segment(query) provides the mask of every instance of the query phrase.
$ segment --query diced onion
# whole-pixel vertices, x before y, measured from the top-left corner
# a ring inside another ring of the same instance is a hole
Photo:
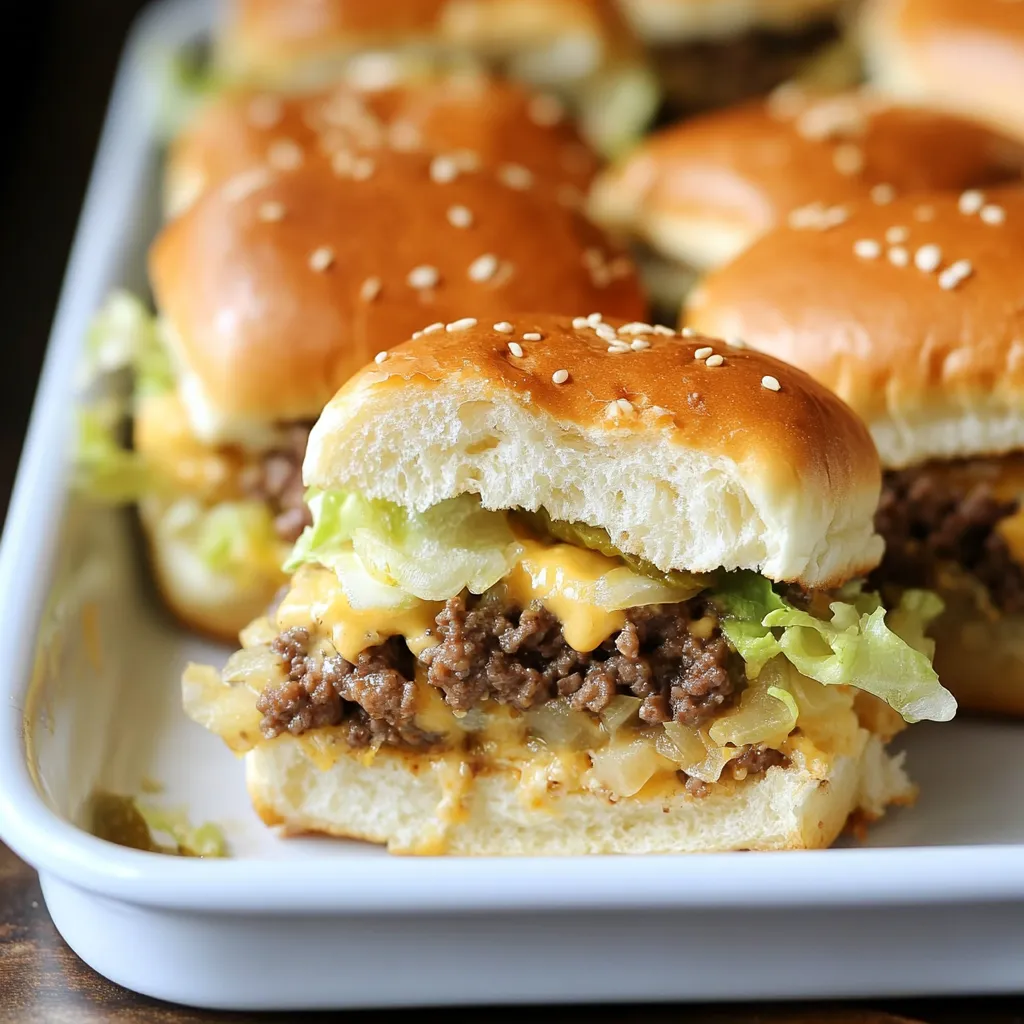
[[[661,756],[648,738],[639,737],[627,744],[616,744],[591,754],[593,778],[617,797],[633,796],[660,770],[675,767]]]
[[[612,699],[608,706],[601,712],[600,716],[603,724],[608,733],[614,736],[622,727],[637,717],[642,702],[641,698],[619,695]]]
[[[256,697],[247,685],[226,683],[213,667],[190,664],[183,673],[182,690],[184,710],[194,721],[222,737],[229,747],[237,753],[247,752],[259,741],[261,716],[256,707]]]
[[[255,647],[244,648],[231,655],[222,673],[223,682],[228,685],[242,684],[258,694],[268,685],[284,680],[283,660],[266,645],[260,645]]]
[[[567,748],[577,750],[590,749],[601,745],[606,739],[599,727],[587,713],[573,710],[567,698],[559,698],[525,712],[529,731],[549,746]]]
[[[659,738],[658,749],[672,759],[687,775],[707,783],[718,782],[725,767],[729,761],[739,755],[740,748],[718,746],[708,735],[681,723],[670,722],[663,725],[664,736]]]
[[[785,689],[788,665],[779,658],[765,666],[757,682],[749,686],[743,693],[738,707],[717,719],[708,729],[711,739],[720,746],[731,745],[739,747],[749,744],[766,744],[777,747],[792,731],[797,723],[797,705]],[[771,694],[771,689],[786,692],[788,701]]]

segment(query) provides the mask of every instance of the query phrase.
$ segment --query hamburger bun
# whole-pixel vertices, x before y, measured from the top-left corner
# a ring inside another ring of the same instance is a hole
[[[364,172],[354,178],[320,162],[287,173],[260,168],[234,176],[164,228],[150,251],[150,273],[157,305],[167,325],[179,370],[179,388],[196,438],[208,442],[259,445],[269,426],[278,421],[312,421],[338,387],[388,345],[433,322],[476,316],[493,323],[524,307],[567,311],[600,306],[626,317],[641,317],[646,306],[629,259],[613,248],[600,232],[550,190],[534,186],[531,173],[514,163],[471,170],[464,157],[435,157],[382,150],[368,157]]]
[[[649,137],[636,151],[600,176],[591,194],[591,213],[604,226],[635,238],[661,256],[701,273],[728,262],[766,231],[779,224],[826,225],[844,216],[847,205],[873,196],[885,203],[894,195],[931,189],[961,189],[1020,179],[1024,161],[1024,148],[973,123],[945,114],[897,106],[863,91],[814,96],[796,87],[784,87],[769,98],[679,124]]]
[[[868,821],[880,817],[888,805],[911,803],[916,792],[902,770],[903,755],[889,755],[878,737],[860,727],[844,738],[844,752],[768,769],[765,774],[736,783],[719,784],[710,795],[697,799],[678,786],[673,793],[647,798],[612,800],[598,789],[576,788],[536,802],[523,799],[521,769],[515,766],[480,775],[452,788],[443,772],[431,771],[430,758],[412,759],[382,748],[370,764],[342,754],[329,769],[315,764],[300,741],[285,735],[246,754],[246,780],[252,803],[265,824],[283,826],[287,833],[315,832],[382,843],[394,854],[485,856],[552,856],[598,854],[666,854],[825,848],[834,842],[852,814]]]
[[[881,90],[909,103],[923,103],[984,121],[996,129],[1024,139],[1024,112],[1019,97],[1024,94],[1024,10],[1019,3],[996,0],[870,0],[863,6],[859,34],[871,80]]]
[[[656,109],[657,91],[642,48],[612,0],[403,0],[373,4],[358,0],[234,0],[215,45],[216,65],[226,80],[264,87],[302,87],[326,83],[343,74],[358,82],[389,83],[454,63],[481,62],[537,87],[555,89],[574,105],[585,135],[600,149],[612,152],[641,131]]]
[[[1024,270],[1024,188],[962,193],[935,193],[901,197],[882,207],[868,202],[851,208],[847,219],[824,230],[780,226],[730,264],[707,276],[690,298],[684,320],[695,330],[742,338],[745,344],[804,369],[844,399],[867,422],[886,468],[900,468],[932,461],[996,455],[1024,448],[1024,346],[1021,339],[1020,281]]]
[[[478,494],[485,509],[544,509],[553,519],[605,529],[617,550],[646,560],[661,570],[750,569],[812,589],[840,584],[873,568],[882,553],[872,522],[881,483],[876,452],[864,427],[840,401],[801,372],[757,353],[733,349],[721,341],[662,334],[643,324],[518,314],[499,330],[488,321],[431,333],[405,343],[354,376],[327,406],[311,434],[302,474],[308,486],[347,489],[420,511],[463,493]]]
[[[484,164],[521,163],[539,180],[564,188],[563,196],[585,191],[598,167],[598,157],[581,141],[560,100],[549,94],[534,95],[516,84],[473,71],[428,78],[422,82],[363,92],[343,83],[313,92],[285,95],[247,90],[230,90],[211,101],[172,144],[165,172],[165,211],[170,217],[181,213],[204,193],[235,175],[259,166],[287,167],[314,162],[348,163],[358,173],[357,155],[383,148],[436,153],[473,152]]]

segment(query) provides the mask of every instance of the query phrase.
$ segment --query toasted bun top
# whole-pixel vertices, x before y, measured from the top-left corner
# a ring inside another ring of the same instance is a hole
[[[583,40],[582,44],[565,52],[565,78],[577,78],[593,72],[609,53],[633,49],[635,41],[612,0],[366,0],[233,0],[218,40],[218,63],[228,74],[252,81],[268,82],[323,81],[323,72],[342,59],[368,49],[421,48],[451,51],[474,51],[485,57],[498,59],[568,39]]]
[[[944,114],[896,106],[863,91],[813,97],[794,87],[783,87],[770,98],[687,121],[649,137],[632,155],[603,174],[592,194],[592,212],[602,223],[631,231],[671,257],[683,260],[702,270],[732,258],[764,231],[785,220],[812,222],[842,217],[845,205],[873,195],[884,201],[896,193],[933,189],[984,186],[1022,176],[1024,148],[973,123]]]
[[[1024,447],[1024,188],[979,193],[937,194],[900,198],[883,208],[869,203],[855,208],[845,222],[825,230],[776,229],[729,265],[709,275],[691,297],[687,320],[696,329],[740,336],[747,344],[801,367],[842,396],[867,421],[885,464],[896,467],[937,459],[1000,453]]]
[[[841,6],[843,0],[618,0],[642,39],[654,43],[666,43],[690,40],[724,38],[753,30],[768,29],[777,31],[798,30],[808,24],[834,15]]]
[[[313,93],[285,96],[248,91],[227,92],[208,105],[172,145],[166,173],[165,208],[170,215],[177,215],[210,188],[240,172],[262,165],[287,169],[301,163],[325,161],[343,169],[356,151],[370,151],[386,147],[403,151],[472,152],[484,163],[519,162],[537,176],[570,189],[586,189],[597,168],[597,157],[582,142],[557,97],[531,94],[521,86],[476,72],[462,72],[373,91],[361,91],[342,83]]]
[[[796,580],[810,587],[837,584],[874,566],[882,550],[871,523],[881,487],[878,459],[867,431],[844,404],[801,372],[757,353],[732,349],[723,342],[661,334],[648,325],[520,314],[502,331],[486,320],[462,330],[432,332],[404,344],[351,379],[329,404],[312,432],[303,471],[308,485],[351,488],[419,510],[462,493],[478,493],[485,508],[545,508],[555,519],[604,527],[620,550],[645,558],[663,570],[756,569],[776,580]]]
[[[562,204],[550,190],[533,186],[528,172],[514,164],[469,171],[450,158],[380,150],[357,177],[340,177],[322,162],[288,173],[261,169],[233,177],[165,227],[150,252],[150,271],[155,297],[182,366],[181,389],[195,433],[208,440],[226,440],[246,425],[314,418],[342,382],[371,357],[431,322],[478,316],[501,321],[520,308],[543,308],[561,311],[601,305],[624,316],[643,316],[645,305],[631,262],[576,210]]]
[[[878,87],[895,95],[978,117],[1001,129],[1024,137],[1024,108],[1019,100],[1024,93],[1024,6],[1014,0],[869,0],[861,13],[860,34],[871,77]]]

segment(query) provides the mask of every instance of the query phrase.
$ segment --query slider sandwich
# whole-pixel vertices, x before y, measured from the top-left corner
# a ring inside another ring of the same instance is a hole
[[[137,347],[140,389],[134,404],[134,453],[126,453],[92,435],[83,449],[80,468],[101,493],[137,498],[160,589],[170,606],[187,625],[234,642],[239,629],[264,609],[285,579],[280,565],[308,520],[299,469],[310,427],[340,384],[395,339],[422,327],[430,337],[455,321],[498,322],[511,310],[538,307],[557,311],[602,305],[634,320],[644,314],[645,303],[629,258],[520,164],[472,167],[454,157],[380,150],[341,172],[321,160],[288,172],[262,166],[235,175],[210,191],[164,228],[150,251],[149,270],[159,318],[156,328],[137,315],[146,344]],[[124,302],[99,323],[99,346],[124,336]]]
[[[866,204],[852,210],[847,221],[823,233],[780,227],[726,267],[709,276],[691,299],[687,320],[696,330],[724,332],[806,371],[849,403],[869,427],[886,471],[876,527],[886,542],[885,558],[870,579],[890,602],[906,589],[925,587],[938,593],[946,608],[931,633],[937,640],[935,663],[942,679],[965,707],[1019,715],[1024,713],[1024,361],[1024,320],[1020,288],[1024,275],[1024,189],[903,197],[884,207]]]
[[[867,198],[883,206],[902,193],[933,189],[961,189],[1020,179],[1024,162],[1024,148],[976,124],[946,114],[900,106],[863,91],[821,95],[787,85],[768,98],[676,125],[649,137],[632,154],[604,173],[595,184],[590,207],[595,220],[635,241],[653,294],[674,324],[682,297],[698,276],[730,260],[769,229],[782,222],[804,231],[827,231],[844,221],[851,203]]]
[[[886,744],[908,721],[950,719],[956,704],[935,676],[924,631],[940,603],[928,592],[908,591],[888,611],[862,581],[883,554],[872,521],[881,482],[877,456],[866,430],[845,405],[801,372],[762,355],[596,314],[585,317],[515,315],[415,337],[353,377],[328,404],[312,433],[303,468],[314,518],[290,556],[290,588],[275,609],[249,626],[224,671],[191,665],[182,680],[186,711],[242,754],[253,805],[268,824],[386,843],[393,852],[509,855],[673,852],[825,847],[852,816],[867,820],[912,797],[912,787]]]
[[[364,91],[342,82],[325,89],[285,95],[251,90],[225,91],[204,106],[170,146],[164,182],[164,207],[168,217],[182,212],[209,189],[242,172],[265,164],[286,171],[311,162],[327,162],[342,177],[366,174],[372,152],[380,148],[406,152],[428,152],[455,157],[461,164],[510,164],[525,167],[535,179],[556,189],[564,202],[580,204],[599,165],[597,155],[582,142],[561,100],[550,94],[534,94],[518,84],[471,70],[435,76],[420,82]]]
[[[978,119],[1019,138],[1024,138],[1024,109],[1020,100],[1024,92],[1024,6],[1013,0],[865,0],[858,30],[870,79],[878,89],[909,103],[922,103]]]
[[[826,55],[840,54],[843,4],[840,0],[617,0],[637,32],[650,47],[669,113],[680,117],[726,106],[757,96],[813,68]],[[841,63],[844,73],[841,85],[854,84],[858,64],[847,57]]]
[[[288,0],[233,0],[214,46],[214,72],[222,81],[259,87],[288,88],[315,86],[343,77],[359,83],[376,85],[423,77],[448,66],[484,66],[543,90],[555,91],[572,107],[587,138],[604,152],[614,152],[641,133],[657,107],[657,87],[643,48],[611,0]]]

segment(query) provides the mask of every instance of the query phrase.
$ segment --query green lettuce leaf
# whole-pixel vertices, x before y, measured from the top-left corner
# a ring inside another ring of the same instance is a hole
[[[112,504],[132,503],[153,489],[154,480],[142,458],[135,452],[127,449],[120,440],[119,433],[123,418],[122,412],[117,403],[104,402],[78,410],[76,448],[74,463],[74,484],[77,491],[96,501]]]
[[[723,632],[747,663],[747,674],[753,679],[774,656],[782,654],[801,674],[826,685],[851,685],[881,698],[910,722],[924,720],[947,721],[955,715],[956,701],[941,685],[931,663],[925,628],[943,607],[936,595],[915,591],[906,593],[888,624],[886,612],[874,594],[848,593],[852,601],[831,603],[832,621],[825,621],[792,606],[775,593],[768,580],[750,573],[730,574],[715,596],[724,614]]]
[[[300,537],[284,569],[291,573],[304,563],[315,562],[338,571],[354,551],[367,571],[380,582],[423,600],[443,601],[465,589],[479,595],[508,574],[522,553],[505,516],[482,509],[474,496],[464,495],[441,503],[417,515],[389,502],[368,499],[359,494],[340,491],[311,492],[308,499],[314,522]]]

